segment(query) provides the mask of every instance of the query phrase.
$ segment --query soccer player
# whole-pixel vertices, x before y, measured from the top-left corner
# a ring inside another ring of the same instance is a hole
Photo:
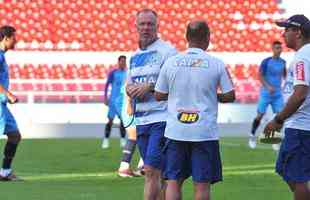
[[[210,185],[222,180],[222,169],[219,148],[219,138],[217,120],[218,102],[233,102],[235,98],[235,93],[233,87],[232,82],[223,62],[205,52],[208,47],[210,39],[210,31],[208,25],[205,21],[192,21],[187,25],[186,37],[189,48],[185,53],[181,53],[167,60],[161,70],[155,89],[155,96],[157,100],[164,100],[168,99],[168,115],[165,136],[167,139],[164,150],[165,158],[165,163],[164,176],[167,180],[166,200],[177,200],[182,199],[182,182],[191,175],[194,183],[195,200],[210,199]],[[217,94],[217,88],[220,88],[223,93]]]
[[[126,56],[122,55],[118,57],[118,69],[113,70],[109,73],[107,82],[105,86],[104,103],[109,106],[108,107],[108,122],[105,127],[105,136],[103,139],[102,144],[102,148],[105,149],[109,148],[109,139],[115,115],[117,115],[120,120],[120,136],[121,134],[120,142],[120,146],[124,148],[126,141],[125,137],[126,135],[126,130],[125,130],[121,116],[121,112],[124,102],[123,103],[124,97],[124,93],[122,89],[123,87],[124,89],[124,85],[126,78]],[[110,84],[112,87],[110,96],[108,96],[108,91]]]
[[[256,147],[256,138],[255,134],[257,129],[258,128],[263,117],[266,112],[269,104],[271,105],[273,112],[277,113],[281,111],[283,107],[283,99],[281,87],[282,79],[286,77],[286,61],[280,57],[282,50],[282,45],[280,41],[275,41],[272,45],[272,49],[273,55],[263,60],[260,66],[259,72],[260,78],[262,85],[259,99],[258,104],[257,115],[253,121],[252,126],[250,137],[248,143],[249,147],[253,149]],[[278,145],[273,145],[274,150],[278,150]]]
[[[276,171],[287,183],[294,194],[294,200],[310,200],[310,22],[308,18],[303,15],[294,15],[286,20],[276,23],[278,26],[286,28],[283,34],[287,47],[296,51],[293,61],[289,64],[288,75],[285,85],[285,93],[290,95],[282,111],[277,114],[272,121],[267,124],[264,131],[266,137],[272,137],[275,131],[279,131],[284,123],[284,131],[285,135],[280,148],[276,165]]]
[[[166,123],[165,123],[167,114],[166,110],[167,106],[166,101],[157,102],[154,97],[153,93],[155,84],[161,67],[167,58],[176,54],[176,48],[158,38],[158,20],[156,11],[145,9],[138,12],[136,16],[136,26],[138,34],[139,49],[134,53],[130,60],[130,66],[127,78],[127,84],[126,91],[128,95],[135,103],[136,108],[134,113],[136,121],[137,137],[137,142],[141,156],[144,162],[145,181],[144,190],[144,200],[156,200],[160,195],[160,186],[162,163],[161,151],[164,140],[164,131]]]
[[[0,29],[0,91],[2,98],[1,97],[0,122],[1,130],[0,134],[4,134],[7,135],[7,140],[6,144],[4,148],[4,156],[1,170],[0,171],[0,181],[16,181],[21,179],[14,174],[12,170],[11,165],[13,160],[19,143],[21,139],[21,135],[16,122],[12,114],[7,107],[7,103],[11,103],[13,104],[17,102],[17,97],[12,94],[9,90],[9,79],[8,66],[5,58],[5,54],[8,50],[13,49],[16,43],[16,39],[15,35],[16,31],[14,27],[8,26],[2,26]]]

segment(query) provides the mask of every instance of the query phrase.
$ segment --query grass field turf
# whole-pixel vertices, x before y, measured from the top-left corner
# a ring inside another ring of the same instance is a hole
[[[21,182],[10,182],[0,183],[0,200],[125,200],[138,200],[142,199],[143,191],[143,178],[119,178],[115,173],[118,167],[121,154],[118,141],[113,139],[111,143],[112,148],[105,150],[100,149],[101,141],[97,139],[29,139],[22,141],[14,163],[14,167],[16,174],[21,176],[27,181]],[[221,147],[223,166],[224,181],[213,186],[212,191],[213,200],[247,200],[245,199],[257,200],[265,199],[272,200],[288,200],[292,198],[286,185],[274,171],[274,164],[276,155],[269,145],[258,145],[258,149],[252,150],[247,147],[247,142],[245,138],[223,138],[221,141]],[[191,182],[187,181],[184,186],[183,199],[192,199],[193,191]],[[1,153],[5,142],[1,139],[0,143]],[[133,162],[136,163],[138,159],[136,155]]]

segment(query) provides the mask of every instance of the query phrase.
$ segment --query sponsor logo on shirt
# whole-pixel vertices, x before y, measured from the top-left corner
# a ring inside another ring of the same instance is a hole
[[[305,80],[304,69],[304,63],[305,62],[301,61],[297,63],[296,64],[296,68],[295,66],[296,74],[296,79],[299,80],[303,81]]]
[[[191,112],[180,112],[177,117],[178,117],[178,119],[180,122],[188,124],[197,122],[199,118],[199,117],[198,113],[193,113],[195,112],[189,113]]]
[[[184,57],[186,58],[182,58],[178,60],[176,60],[175,65],[175,66],[180,67],[194,67],[207,68],[209,65],[208,61],[203,59],[197,58],[192,58]]]

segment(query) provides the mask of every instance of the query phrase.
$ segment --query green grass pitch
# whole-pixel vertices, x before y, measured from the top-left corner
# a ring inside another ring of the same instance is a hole
[[[14,164],[15,173],[24,178],[25,182],[5,182],[0,183],[0,200],[125,200],[138,200],[142,199],[143,193],[143,178],[119,178],[115,173],[118,167],[121,155],[121,152],[118,141],[114,139],[111,144],[112,148],[105,150],[100,149],[101,142],[100,139],[29,139],[21,141]],[[287,200],[291,199],[291,195],[286,185],[274,171],[274,166],[276,154],[269,145],[258,145],[258,149],[252,150],[247,147],[247,142],[245,138],[221,138],[221,150],[222,156],[224,181],[220,183],[216,184],[212,187],[212,199],[227,200],[247,200],[245,199],[258,200],[264,199],[273,200]],[[193,199],[193,189],[190,179],[185,184],[183,190],[183,199]],[[1,155],[5,140],[0,140]],[[135,167],[138,159],[136,154],[134,161]]]

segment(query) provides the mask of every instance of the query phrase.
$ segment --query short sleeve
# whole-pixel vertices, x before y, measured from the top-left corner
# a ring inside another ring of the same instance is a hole
[[[265,75],[267,70],[268,60],[270,59],[266,58],[268,59],[264,59],[261,64],[259,70],[259,72],[263,75]]]
[[[297,85],[305,85],[309,86],[310,84],[310,65],[309,61],[303,59],[299,59],[295,61],[294,60],[293,69],[293,76],[294,80],[293,82],[294,86]]]
[[[159,75],[159,76],[156,83],[155,90],[156,91],[162,93],[167,93],[165,94],[169,93],[169,85],[167,77],[168,68],[169,62],[165,62],[165,63],[161,69]]]
[[[220,61],[219,69],[220,67],[219,73],[220,71],[220,86],[222,93],[226,93],[232,91],[234,89],[231,77],[229,72],[225,66],[225,64],[221,62]]]

